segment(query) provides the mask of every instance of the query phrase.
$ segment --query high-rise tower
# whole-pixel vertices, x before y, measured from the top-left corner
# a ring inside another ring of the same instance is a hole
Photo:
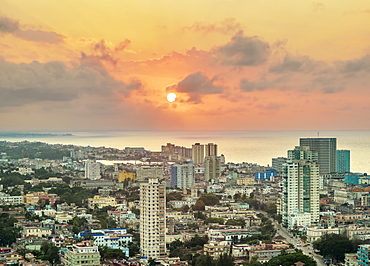
[[[337,150],[336,153],[336,172],[339,173],[349,173],[350,171],[350,150]]]
[[[319,222],[319,168],[317,161],[318,156],[316,152],[310,150],[309,147],[295,147],[295,149],[288,152],[288,159],[287,163],[283,165],[283,186],[282,209],[282,221],[285,226],[291,224],[290,218],[294,217],[309,217],[309,224],[315,224]],[[295,221],[299,223],[299,219]]]
[[[217,144],[211,143],[209,143],[205,145],[205,157],[210,156],[217,156]]]
[[[191,161],[185,161],[182,165],[176,164],[171,166],[171,187],[177,187],[181,189],[192,188],[194,184],[195,180],[194,181],[195,176],[194,169],[194,163]]]
[[[336,170],[336,152],[337,142],[336,138],[300,138],[300,146],[306,146],[310,147],[310,150],[318,152],[318,163],[320,167],[320,174],[334,173]]]
[[[165,229],[166,229],[166,201],[165,196],[166,194],[165,185],[159,182],[157,178],[149,178],[148,183],[142,183],[140,186],[140,206],[141,210],[140,217],[140,241],[141,255],[143,259],[166,257],[166,254]]]
[[[194,143],[196,144],[192,145],[192,160],[196,165],[205,163],[204,162],[205,153],[204,150],[204,145],[199,143]]]

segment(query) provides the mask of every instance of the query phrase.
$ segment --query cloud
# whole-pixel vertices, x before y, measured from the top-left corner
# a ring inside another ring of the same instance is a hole
[[[260,40],[258,37],[254,36],[255,37],[244,36],[243,32],[241,31],[234,36],[230,42],[223,46],[221,46],[216,49],[216,53],[219,57],[223,65],[242,66],[255,66],[260,65],[266,62],[269,56],[270,52],[269,44]]]
[[[306,56],[298,56],[294,57],[290,55],[287,55],[282,62],[274,65],[268,70],[271,72],[280,74],[284,73],[293,72],[305,72],[313,70],[319,63],[314,61],[310,58]]]
[[[137,89],[142,86],[139,81],[135,80],[129,83],[125,83],[114,79],[98,64],[81,64],[71,68],[67,66],[62,62],[57,61],[45,63],[40,63],[36,61],[27,64],[23,63],[19,64],[11,63],[0,58],[0,107],[13,106],[20,106],[33,103],[49,101],[52,102],[66,102],[74,100],[84,95],[95,95],[102,97],[117,95],[127,96],[133,90]]]
[[[188,75],[183,80],[176,84],[168,87],[166,89],[167,92],[178,92],[187,93],[189,97],[185,102],[197,103],[195,104],[202,103],[202,96],[209,94],[217,94],[222,93],[224,87],[216,85],[218,79],[216,76],[211,79],[207,78],[205,75],[199,72]]]
[[[38,30],[20,30],[16,32],[13,35],[21,39],[29,41],[37,42],[41,42],[53,44],[62,43],[66,37],[63,35],[53,32]]]
[[[21,26],[18,20],[2,16],[0,16],[0,33],[5,33],[12,34],[16,37],[24,40],[36,42],[41,42],[53,44],[62,43],[66,37],[64,35],[56,33],[57,32],[38,30],[31,30],[29,29],[25,30],[21,30]]]
[[[251,82],[247,79],[242,79],[240,82],[240,88],[242,91],[249,92],[257,90],[263,90],[267,89],[271,86],[270,82],[267,81]]]
[[[19,23],[18,21],[11,18],[5,17],[4,16],[0,16],[0,32],[3,33],[12,33],[16,32],[19,28]]]
[[[241,30],[242,27],[241,27],[240,23],[236,22],[235,18],[226,18],[226,19],[222,21],[217,23],[213,23],[195,22],[192,26],[188,27],[184,27],[183,30],[198,32],[200,32],[204,34],[217,33],[228,34],[232,34]]]
[[[352,72],[350,73],[356,72],[360,72],[364,71],[369,72],[370,70],[370,55],[366,55],[362,57],[357,59],[350,60],[338,62],[337,63],[342,72]]]

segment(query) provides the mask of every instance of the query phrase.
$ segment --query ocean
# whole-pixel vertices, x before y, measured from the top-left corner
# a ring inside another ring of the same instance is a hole
[[[0,140],[13,141],[20,141],[24,140],[33,141],[39,141],[54,144],[68,144],[97,147],[102,146],[123,149],[126,147],[143,147],[148,150],[155,151],[161,151],[161,145],[168,143],[172,143],[179,146],[191,147],[193,143],[217,143],[219,155],[223,153],[227,162],[245,162],[256,163],[262,165],[271,165],[271,158],[278,157],[286,157],[287,150],[292,149],[299,144],[299,138],[304,137],[332,137],[337,138],[337,149],[347,149],[351,151],[351,172],[370,173],[370,131],[258,131],[214,131],[210,132],[168,131],[103,131],[73,132],[49,132],[53,134],[60,133],[69,133],[73,135],[69,136],[39,136],[35,135],[15,137],[9,136],[0,136]]]

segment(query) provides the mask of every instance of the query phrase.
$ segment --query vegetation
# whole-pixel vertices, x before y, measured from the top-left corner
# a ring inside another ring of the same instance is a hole
[[[344,261],[344,253],[353,253],[357,251],[357,243],[352,241],[347,237],[342,235],[334,234],[325,234],[318,240],[313,243],[313,247],[318,250],[319,250],[321,255],[325,258],[329,258],[333,260],[333,262],[340,261]]]
[[[290,266],[299,261],[304,263],[305,265],[306,266],[316,266],[317,264],[315,260],[308,256],[303,254],[301,250],[298,251],[294,253],[287,253],[283,250],[280,255],[271,259],[266,263],[263,265],[270,266]]]
[[[53,265],[59,264],[60,262],[59,249],[52,243],[46,241],[42,243],[40,250],[40,254],[38,257],[39,259],[48,261]]]
[[[99,248],[99,252],[101,256],[101,258],[105,259],[108,258],[124,258],[126,257],[124,252],[120,249],[115,249],[109,248],[105,246],[106,247],[103,247]]]
[[[17,219],[10,217],[8,213],[1,213],[0,216],[0,246],[9,246],[16,241],[16,238],[20,237],[20,230],[21,229],[14,227],[14,223],[17,223]]]
[[[231,255],[227,254],[221,254],[219,258],[215,259],[212,257],[211,256],[202,254],[202,255],[195,256],[192,262],[192,265],[195,266],[205,266],[203,265],[212,266],[232,266],[236,265],[233,263],[234,258]]]

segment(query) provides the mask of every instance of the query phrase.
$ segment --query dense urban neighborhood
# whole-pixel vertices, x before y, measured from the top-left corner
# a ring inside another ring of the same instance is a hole
[[[299,145],[288,151],[286,157],[272,158],[271,165],[263,166],[247,162],[239,163],[227,162],[226,156],[218,153],[217,144],[211,143],[204,144],[196,143],[188,148],[169,143],[162,146],[159,151],[150,151],[142,147],[115,148],[52,144],[25,141],[19,142],[0,141],[0,265],[161,265],[226,266],[230,265],[305,266],[330,264],[351,266],[360,265],[369,265],[370,237],[370,179],[366,173],[351,173],[350,168],[350,150],[337,150],[335,138],[302,138]]]

